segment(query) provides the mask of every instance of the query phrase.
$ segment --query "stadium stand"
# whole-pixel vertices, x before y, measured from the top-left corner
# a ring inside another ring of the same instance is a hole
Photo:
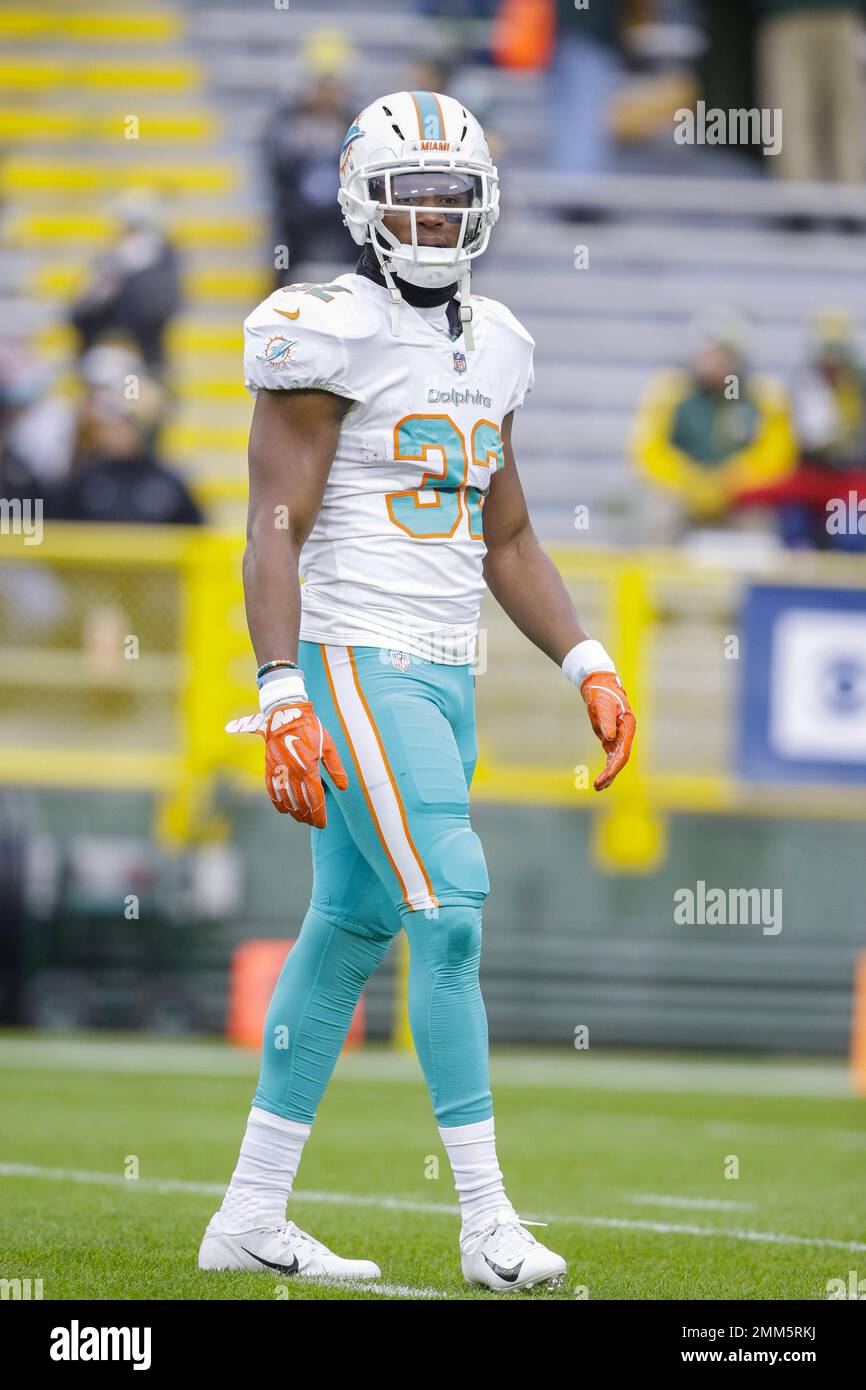
[[[282,12],[263,13],[251,27],[244,7],[236,4],[150,10],[72,11],[49,28],[40,11],[0,15],[9,55],[2,67],[9,105],[0,111],[0,133],[5,147],[0,295],[4,320],[17,334],[36,333],[41,350],[59,364],[68,359],[72,339],[63,317],[89,259],[108,231],[110,197],[132,182],[150,185],[165,197],[170,232],[183,255],[185,308],[171,331],[171,377],[179,405],[163,443],[167,457],[183,469],[214,522],[238,525],[243,513],[246,433],[250,412],[239,374],[240,321],[270,286],[267,194],[256,142],[277,92],[300,85],[297,37],[331,21],[347,31],[360,51],[364,86],[353,93],[357,100],[402,84],[412,55],[433,50],[442,33],[434,22],[378,1],[373,12],[332,13],[318,5],[292,6],[291,32]],[[550,539],[629,545],[641,537],[642,491],[634,478],[627,442],[641,386],[657,368],[678,361],[689,320],[723,299],[754,317],[760,368],[786,378],[801,355],[805,317],[816,308],[843,301],[856,315],[866,313],[866,293],[860,276],[865,237],[826,231],[792,237],[775,226],[782,211],[814,211],[818,190],[727,179],[611,178],[592,184],[537,172],[545,103],[541,78],[488,69],[465,68],[461,80],[487,83],[503,173],[503,215],[489,257],[476,276],[476,290],[506,300],[538,340],[536,393],[519,425],[518,442],[537,526]],[[819,203],[826,216],[863,215],[864,199],[860,189],[822,190]],[[590,532],[574,533],[574,506],[590,507]],[[141,122],[138,142],[124,139],[123,120],[133,113]],[[326,278],[335,267],[311,265],[300,278]],[[567,221],[563,210],[576,204],[592,217]],[[587,247],[588,269],[574,269],[575,249]],[[482,38],[483,26],[474,25],[463,41]]]

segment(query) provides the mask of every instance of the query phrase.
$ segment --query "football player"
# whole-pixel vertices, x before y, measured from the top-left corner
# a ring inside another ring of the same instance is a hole
[[[286,1219],[286,1208],[304,1147],[361,993],[398,931],[406,930],[410,948],[409,1009],[412,1034],[461,1204],[461,1266],[466,1280],[504,1292],[563,1282],[565,1260],[533,1238],[508,1199],[496,1155],[485,1010],[479,986],[482,905],[490,887],[482,847],[470,823],[468,794],[477,753],[472,662],[484,582],[516,625],[578,687],[607,758],[594,788],[608,788],[628,758],[636,722],[610,656],[582,628],[558,571],[537,540],[527,513],[511,443],[513,415],[532,386],[533,339],[505,306],[470,293],[470,268],[487,246],[499,210],[498,179],[482,128],[456,98],[404,90],[371,103],[349,128],[340,153],[340,206],[351,234],[363,250],[356,269],[327,284],[295,284],[272,294],[246,321],[245,382],[256,398],[250,441],[250,502],[244,577],[248,623],[257,661],[260,712],[228,726],[264,738],[266,788],[276,810],[312,826],[313,887],[310,907],[276,986],[267,1017],[260,1077],[231,1184],[200,1245],[199,1267],[268,1270],[341,1279],[378,1278],[374,1261],[337,1255]]]

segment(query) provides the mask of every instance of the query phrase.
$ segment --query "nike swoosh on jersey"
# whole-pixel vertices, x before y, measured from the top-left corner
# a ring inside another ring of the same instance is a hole
[[[249,1251],[246,1247],[241,1247],[245,1252],[261,1264],[279,1272],[286,1274],[293,1274],[298,1272],[299,1266],[297,1256],[294,1256],[291,1265],[285,1265],[278,1263],[271,1262],[257,1255],[253,1252]]]
[[[491,1270],[500,1278],[506,1282],[515,1282],[520,1274],[524,1261],[522,1260],[515,1266],[509,1269],[500,1266],[493,1262],[485,1255],[483,1257]]]
[[[276,308],[277,313],[289,319],[294,320],[298,318],[300,313],[300,307],[296,311],[284,311]]]

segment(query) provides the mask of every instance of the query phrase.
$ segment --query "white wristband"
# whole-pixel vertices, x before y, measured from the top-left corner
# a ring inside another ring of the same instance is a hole
[[[281,675],[263,683],[259,690],[259,704],[261,712],[265,712],[273,706],[295,700],[304,701],[308,699],[304,684],[303,674],[299,671]]]
[[[579,688],[586,676],[592,672],[599,671],[615,672],[615,665],[601,644],[593,639],[586,639],[571,649],[562,662],[562,670],[567,679]]]

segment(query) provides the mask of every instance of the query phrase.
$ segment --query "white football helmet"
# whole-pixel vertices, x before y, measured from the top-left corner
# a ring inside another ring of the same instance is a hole
[[[340,154],[340,188],[338,199],[349,231],[358,246],[370,241],[391,294],[394,316],[401,297],[394,283],[395,276],[413,285],[431,288],[461,281],[461,316],[468,347],[472,346],[469,278],[472,262],[485,251],[499,212],[498,176],[481,125],[456,98],[424,91],[402,91],[382,97],[364,109],[348,129]],[[442,213],[443,204],[434,208],[424,202],[424,194],[455,196],[454,210],[446,212],[447,220],[462,224],[454,248],[418,245],[417,213],[430,209]],[[412,240],[403,243],[383,224],[385,214],[409,212]]]

